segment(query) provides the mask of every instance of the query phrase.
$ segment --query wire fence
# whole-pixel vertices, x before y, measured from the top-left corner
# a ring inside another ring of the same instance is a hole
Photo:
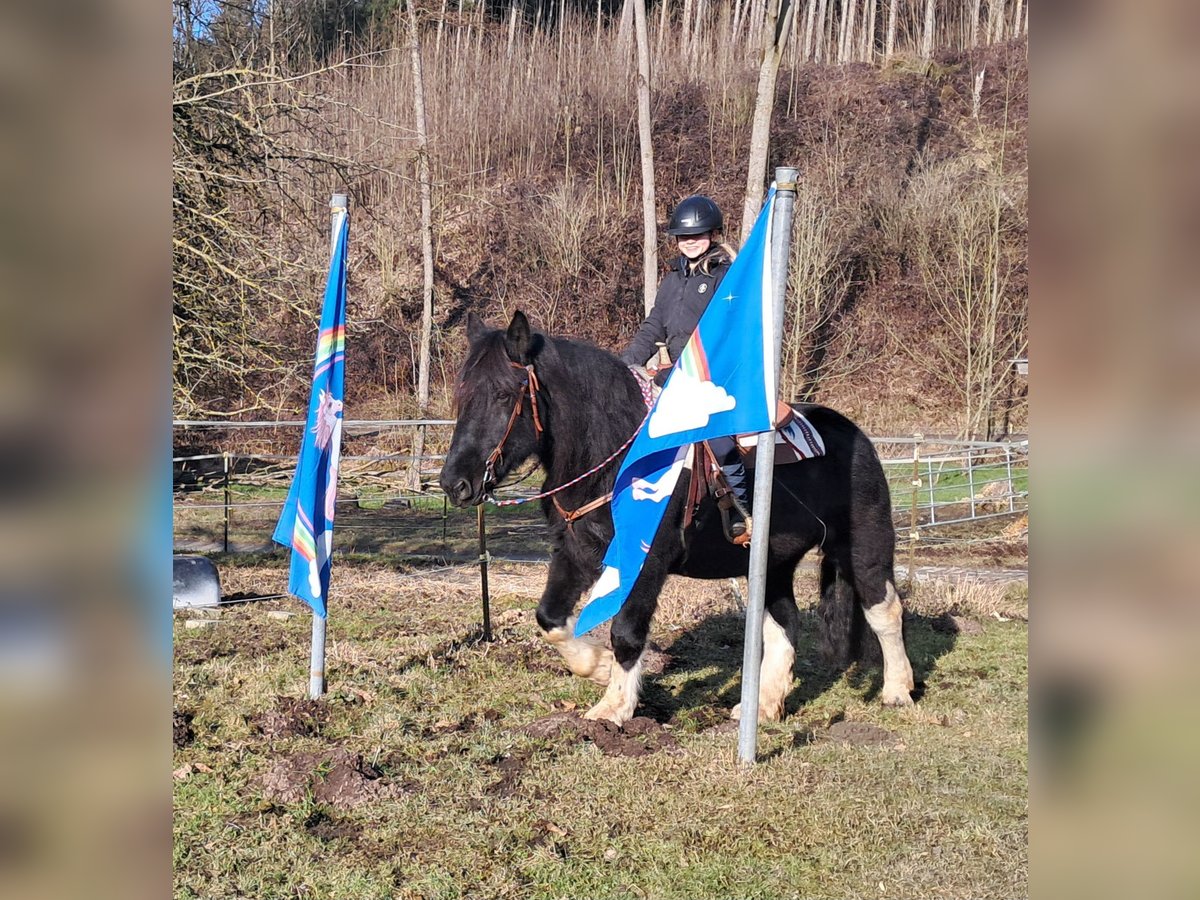
[[[344,423],[335,544],[340,553],[387,554],[442,560],[473,558],[477,553],[477,512],[453,507],[441,492],[437,481],[454,426],[453,420],[349,420]],[[177,420],[174,424],[174,539],[177,552],[260,552],[272,550],[271,536],[293,475],[302,422],[220,422]],[[918,435],[873,438],[888,480],[900,543],[969,540],[1028,512],[1028,441],[979,442]],[[549,548],[537,503],[487,509],[488,549],[494,557],[516,559],[543,559]],[[529,466],[498,497],[528,497],[538,491],[542,476]],[[425,454],[413,456],[416,433],[424,429]]]

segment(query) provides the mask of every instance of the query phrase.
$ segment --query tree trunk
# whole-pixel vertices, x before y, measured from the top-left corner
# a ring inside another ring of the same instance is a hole
[[[751,134],[747,178],[739,243],[746,240],[760,210],[766,175],[771,117],[774,106],[776,80],[780,61],[791,31],[791,17],[794,13],[794,4],[786,0],[770,0],[762,26],[760,43],[763,48]],[[780,24],[781,6],[784,18]]]
[[[828,0],[820,0],[816,16],[816,35],[814,49],[814,59],[818,62],[825,61],[826,55],[828,34],[827,17]]]
[[[629,43],[634,29],[635,7],[635,0],[625,0],[623,5],[621,18],[618,30],[617,45],[621,53],[622,58],[628,58]]]
[[[681,55],[687,64],[688,73],[691,73],[692,44],[691,23],[693,8],[693,0],[684,0],[682,16],[682,21],[678,27]],[[663,8],[667,5],[666,0],[662,0]]]
[[[971,18],[968,30],[968,46],[973,47],[978,46],[979,40],[979,21],[981,0],[972,0],[971,5]]]
[[[864,30],[861,59],[866,62],[874,64],[877,12],[878,0],[867,0],[868,4],[867,17]]]
[[[920,57],[927,60],[932,57],[934,42],[936,0],[926,0]]]
[[[511,60],[513,55],[518,7],[518,3],[514,2],[510,9],[510,18],[507,44],[506,59]]]
[[[655,296],[658,272],[657,255],[657,232],[650,99],[651,68],[646,9],[646,0],[633,0],[637,51],[638,75],[637,84],[639,135],[641,154],[644,237],[643,259],[644,263],[644,308],[647,316],[652,309]]]
[[[843,40],[840,55],[840,62],[845,63],[850,62],[852,58],[854,39],[855,25],[857,14],[856,0],[844,0],[844,7]]]
[[[415,121],[418,146],[418,175],[420,184],[423,275],[423,301],[418,363],[418,405],[423,417],[426,413],[429,403],[430,351],[433,309],[434,272],[433,267],[432,218],[429,152],[420,43],[415,6],[410,0],[407,4],[413,84]],[[420,490],[420,463],[424,452],[425,428],[420,425],[414,438],[413,463],[409,471],[409,488]]]
[[[890,59],[894,52],[897,22],[898,0],[890,0],[886,33],[884,54],[885,62]]]
[[[1003,0],[989,0],[989,21],[987,39],[987,43],[990,45],[1002,39],[1003,34],[1004,10],[1004,5]]]
[[[802,61],[807,62],[812,59],[813,51],[813,43],[816,0],[807,0],[805,8],[804,40],[802,54]]]
[[[1023,0],[1016,0],[1011,36],[1014,38],[1020,37],[1021,33],[1023,13]]]

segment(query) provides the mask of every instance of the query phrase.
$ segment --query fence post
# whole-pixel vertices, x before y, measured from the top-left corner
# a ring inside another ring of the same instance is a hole
[[[976,508],[973,475],[973,462],[974,448],[968,446],[965,455],[968,479],[970,517],[973,519],[976,515]]]
[[[486,546],[486,538],[484,504],[480,503],[477,508],[479,551],[483,615],[483,635],[485,642],[493,641],[490,618],[490,603],[488,581],[488,556]]]
[[[223,469],[224,503],[223,552],[229,554],[229,536],[231,495],[230,486],[230,468],[229,455],[228,451],[222,451]]]
[[[1013,483],[1011,449],[1009,446],[1005,446],[1007,489],[1009,508],[1010,513],[1015,511],[1015,487]]]
[[[917,524],[918,491],[922,483],[919,472],[920,452],[920,445],[923,438],[923,433],[914,433],[913,463],[912,492],[910,508],[910,521],[907,590],[910,595],[913,591],[915,584],[915,548],[920,536]]]

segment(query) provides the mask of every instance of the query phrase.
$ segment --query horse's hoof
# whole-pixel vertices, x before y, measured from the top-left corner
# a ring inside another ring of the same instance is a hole
[[[758,714],[758,720],[760,723],[777,722],[782,720],[782,709],[772,709],[760,704]],[[730,710],[730,718],[735,721],[740,721],[741,715],[741,704],[739,703]]]
[[[881,704],[886,707],[909,707],[914,706],[914,702],[909,691],[902,689],[890,691],[885,689],[881,699]]]
[[[612,723],[619,728],[623,726],[628,717],[622,717],[618,711],[614,709],[606,703],[602,701],[594,706],[584,714],[583,718],[589,720],[606,720]]]

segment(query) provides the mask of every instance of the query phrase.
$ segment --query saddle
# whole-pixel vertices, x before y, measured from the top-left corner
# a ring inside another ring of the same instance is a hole
[[[817,431],[805,417],[789,405],[780,401],[777,413],[777,423],[775,433],[775,467],[787,465],[825,454],[824,442]],[[689,482],[687,501],[684,512],[683,527],[690,525],[706,493],[719,500],[730,491],[722,469],[707,442],[693,444],[690,465],[693,476]],[[737,435],[736,441],[747,469],[753,469],[756,463],[758,434]]]

